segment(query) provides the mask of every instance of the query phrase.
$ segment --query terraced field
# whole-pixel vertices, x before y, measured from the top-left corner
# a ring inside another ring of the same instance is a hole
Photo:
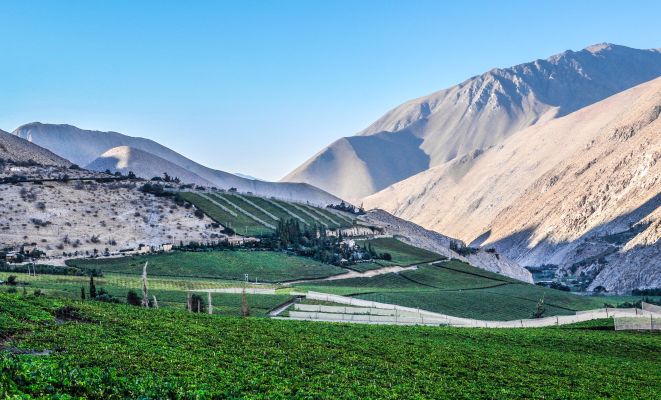
[[[260,236],[272,233],[274,230],[259,223],[233,208],[228,204],[212,195],[189,192],[182,192],[181,197],[190,202],[202,211],[212,219],[222,225],[231,228],[241,235],[254,236]]]
[[[191,314],[179,309],[150,309],[89,301],[55,300],[50,298],[18,295],[7,296],[0,293],[0,337],[8,338],[0,347],[0,393],[10,398],[321,398],[461,398],[480,399],[525,398],[543,399],[590,398],[653,399],[661,392],[661,336],[652,334],[613,331],[612,321],[593,321],[576,326],[533,329],[477,329],[386,326],[281,321],[262,318],[240,318]]]
[[[309,205],[234,193],[208,192],[180,192],[181,197],[193,204],[214,220],[224,226],[231,228],[241,235],[256,236],[264,236],[273,233],[279,219],[296,219],[307,227],[320,226],[330,229],[349,227],[353,225],[352,217],[348,214],[338,211],[334,211]]]

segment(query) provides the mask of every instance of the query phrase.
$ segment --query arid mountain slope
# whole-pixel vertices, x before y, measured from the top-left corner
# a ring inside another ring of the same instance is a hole
[[[356,136],[339,139],[282,179],[289,182],[307,182],[351,201],[369,195],[407,177],[456,158],[500,143],[510,135],[522,129],[572,112],[639,84],[661,76],[661,50],[640,50],[608,44],[599,44],[577,52],[567,51],[549,58],[502,69],[495,69],[450,88],[405,103],[390,111]]]
[[[464,245],[462,242],[433,231],[428,230],[411,222],[396,217],[382,210],[373,209],[358,218],[371,226],[379,227],[385,233],[393,236],[416,247],[422,248],[450,258],[456,258],[467,262],[476,267],[503,275],[526,282],[533,283],[532,274],[526,269],[513,262],[502,255],[482,250],[463,256],[452,249],[451,243]]]
[[[379,207],[429,228],[477,245],[495,247],[510,258],[524,265],[556,264],[563,274],[582,274],[593,280],[590,288],[600,285],[609,290],[626,291],[636,287],[661,286],[661,259],[659,255],[658,209],[661,205],[661,133],[661,77],[616,95],[564,117],[525,129],[482,153],[474,153],[423,172],[365,199],[366,207]]]
[[[193,208],[176,205],[172,198],[155,196],[139,191],[140,184],[133,182],[113,182],[99,183],[91,181],[56,182],[9,184],[0,184],[0,243],[5,247],[29,245],[36,246],[50,257],[61,257],[63,253],[81,255],[109,252],[113,253],[125,248],[137,248],[140,244],[157,247],[165,243],[197,242],[221,239],[225,236],[221,233],[222,227],[217,227],[208,217],[198,218]],[[48,263],[56,262],[49,259]]]
[[[15,130],[13,134],[52,151],[57,154],[81,166],[85,166],[93,162],[104,153],[111,149],[123,146],[149,153],[171,164],[160,163],[163,167],[175,165],[181,167],[170,171],[166,170],[160,171],[157,175],[167,172],[173,176],[182,175],[181,168],[190,172],[190,176],[196,179],[190,183],[196,183],[200,179],[208,182],[217,187],[227,189],[234,187],[243,192],[249,191],[262,195],[313,203],[323,205],[331,203],[339,203],[340,199],[310,185],[301,183],[278,183],[258,181],[242,178],[226,172],[209,168],[199,164],[154,141],[144,138],[127,136],[116,132],[105,132],[85,130],[69,125],[44,124],[35,122],[21,126]],[[150,178],[155,175],[152,170],[143,170],[148,175],[140,175],[139,171],[134,171],[139,177]]]
[[[69,161],[49,151],[26,140],[8,133],[4,131],[0,130],[0,159],[11,161],[15,163],[36,163],[42,165],[67,167],[71,165]]]
[[[213,186],[212,183],[181,167],[162,158],[141,150],[132,148],[128,146],[121,146],[110,149],[84,167],[88,170],[101,171],[109,170],[112,172],[120,172],[125,175],[130,171],[134,172],[137,176],[146,177],[151,177],[158,176],[163,177],[163,173],[166,172],[173,177],[177,177],[184,182],[207,186]]]

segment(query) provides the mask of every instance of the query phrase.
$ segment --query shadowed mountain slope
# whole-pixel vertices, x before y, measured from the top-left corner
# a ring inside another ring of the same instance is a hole
[[[372,151],[367,154],[354,137],[339,139],[282,179],[291,182],[306,182],[344,198],[355,200],[373,193],[407,177],[474,151],[481,151],[498,144],[517,131],[567,114],[661,75],[661,53],[658,49],[640,50],[609,44],[598,44],[577,52],[569,51],[547,58],[503,69],[497,68],[452,87],[405,103],[393,109],[360,133],[358,137],[366,137]],[[377,162],[370,154],[381,151]],[[391,143],[406,143],[393,150]]]

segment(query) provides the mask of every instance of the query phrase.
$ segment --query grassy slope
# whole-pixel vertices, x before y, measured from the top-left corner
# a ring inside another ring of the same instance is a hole
[[[393,238],[377,238],[379,239],[365,240],[360,240],[356,242],[361,245],[371,244],[374,250],[378,253],[382,253],[386,252],[391,254],[393,262],[400,265],[409,265],[437,260],[443,258],[440,256],[432,252],[409,245]]]
[[[455,316],[492,320],[505,320],[529,318],[541,297],[545,300],[547,316],[573,314],[577,311],[602,307],[605,298],[581,296],[528,284],[473,267],[458,261],[449,261],[436,266],[423,265],[416,270],[403,271],[397,274],[389,274],[371,278],[361,278],[311,283],[300,285],[302,289],[345,295],[353,295],[358,298],[374,301],[424,309]]]
[[[564,328],[507,330],[350,325],[216,317],[188,314],[182,311],[154,310],[89,302],[69,302],[70,313],[82,320],[50,324],[43,310],[53,311],[62,305],[45,299],[18,300],[0,295],[0,304],[8,304],[18,322],[28,327],[6,344],[28,350],[54,350],[50,356],[13,355],[0,351],[0,391],[13,395],[50,396],[63,393],[90,398],[219,398],[232,397],[277,398],[653,398],[661,391],[661,336],[652,334]],[[0,324],[1,335],[9,332]]]

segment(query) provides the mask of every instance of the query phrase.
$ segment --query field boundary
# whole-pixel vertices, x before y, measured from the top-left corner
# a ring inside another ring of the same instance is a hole
[[[607,318],[642,316],[653,319],[661,315],[651,311],[636,308],[624,309],[611,308],[590,310],[579,312],[573,315],[564,315],[533,319],[523,319],[504,321],[495,321],[456,317],[420,309],[353,298],[349,297],[318,292],[308,291],[304,296],[309,299],[347,305],[356,308],[362,309],[391,310],[394,315],[381,315],[378,311],[371,315],[371,311],[367,314],[362,310],[362,314],[330,312],[321,312],[322,308],[317,309],[321,311],[302,311],[290,312],[290,317],[281,319],[320,321],[325,322],[340,322],[399,325],[421,325],[467,327],[488,328],[530,328],[556,326]]]

